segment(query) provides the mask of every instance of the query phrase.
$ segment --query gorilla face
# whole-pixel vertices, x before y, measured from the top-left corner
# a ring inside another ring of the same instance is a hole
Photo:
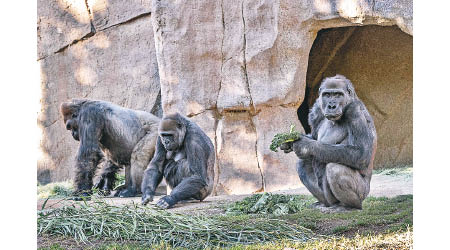
[[[71,118],[66,121],[66,128],[67,130],[71,130],[71,133],[74,139],[78,141],[79,141],[79,129],[76,115],[73,114]]]
[[[170,119],[163,119],[160,124],[159,129],[159,133],[160,137],[165,149],[168,151],[176,151],[183,144],[185,133],[186,130],[184,125],[182,124],[177,123],[176,120]]]
[[[321,110],[325,117],[329,120],[335,121],[339,120],[342,116],[345,106],[349,103],[350,97],[348,92],[346,90],[345,83],[340,81],[327,81],[321,86],[320,91],[320,96],[319,96],[321,103]]]
[[[73,100],[71,101],[62,103],[60,107],[60,111],[63,116],[63,117],[66,127],[67,130],[71,130],[72,137],[76,140],[79,141],[79,136],[78,115],[81,107],[86,100]]]
[[[328,119],[333,121],[338,120],[341,118],[343,112],[343,108],[345,104],[345,95],[344,91],[327,89],[328,90],[324,90],[321,94],[322,98],[322,108],[324,116]]]
[[[160,134],[161,140],[164,146],[167,151],[175,151],[178,147],[179,146],[175,139],[175,137],[174,133],[168,132],[161,132]]]

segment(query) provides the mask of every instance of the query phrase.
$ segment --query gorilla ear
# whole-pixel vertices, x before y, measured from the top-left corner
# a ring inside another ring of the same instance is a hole
[[[355,90],[353,86],[349,84],[347,84],[347,91],[349,95],[353,98],[355,97]]]

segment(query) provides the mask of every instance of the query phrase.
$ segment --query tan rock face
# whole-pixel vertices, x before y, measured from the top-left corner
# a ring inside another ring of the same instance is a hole
[[[87,4],[92,17],[92,22],[96,30],[99,31],[121,23],[123,23],[141,16],[143,15],[150,14],[151,10],[151,0],[129,0],[125,1],[97,0],[87,0]]]
[[[67,155],[74,155],[75,145],[58,121],[56,104],[61,100],[76,96],[84,96],[110,100],[128,107],[152,110],[161,84],[161,107],[168,113],[177,111],[189,117],[203,128],[216,146],[216,193],[247,193],[264,190],[269,191],[299,187],[300,183],[295,167],[296,155],[272,152],[268,149],[274,134],[288,130],[291,124],[302,130],[297,114],[297,109],[305,98],[305,88],[313,86],[312,82],[320,82],[323,76],[339,71],[353,81],[361,98],[365,101],[377,124],[379,139],[377,164],[409,162],[412,155],[412,97],[409,93],[412,83],[412,75],[408,65],[412,56],[410,37],[413,33],[412,18],[412,1],[400,0],[371,1],[327,0],[299,0],[161,1],[94,1],[88,0],[85,15],[91,20],[84,22],[67,22],[66,30],[76,32],[75,38],[58,37],[51,31],[43,32],[44,27],[57,25],[50,22],[39,21],[42,37],[38,50],[50,54],[71,43],[75,39],[86,38],[50,57],[40,60],[44,93],[43,110],[40,121],[45,130],[43,147],[52,160],[45,163],[52,172],[58,166],[68,164]],[[385,31],[364,30],[360,27],[323,38],[322,46],[315,51],[311,49],[320,30],[328,28],[374,25],[383,26],[397,25],[401,29]],[[393,74],[385,74],[394,61],[398,64]],[[54,5],[40,2],[44,6],[41,12],[49,12]],[[43,42],[57,39],[56,46]],[[96,34],[89,34],[91,24]]]
[[[295,125],[295,130],[304,133],[302,126],[296,116],[297,108],[293,106],[286,107],[278,106],[276,107],[264,108],[257,115],[253,117],[253,122],[256,129],[257,139],[257,151],[258,161],[261,167],[264,178],[265,191],[271,191],[296,188],[302,186],[299,179],[296,169],[296,164],[298,159],[294,153],[286,154],[282,151],[278,149],[278,152],[274,152],[269,149],[269,146],[275,134],[289,131],[291,125]]]
[[[45,0],[38,0],[37,5],[37,36],[38,60],[52,54],[76,40],[78,40],[86,36],[91,33],[91,26],[89,14],[84,1]]]
[[[151,112],[158,109],[159,77],[153,38],[153,32],[149,16],[128,24],[119,26],[97,33],[88,39],[77,43],[60,52],[39,61],[41,67],[42,111],[39,115],[38,124],[43,133],[41,143],[42,155],[38,162],[38,176],[42,171],[51,172],[50,176],[45,178],[52,180],[59,180],[71,178],[78,144],[66,130],[58,110],[60,103],[71,98],[85,98],[106,100],[130,108],[143,110]]]
[[[255,127],[248,112],[229,112],[219,122],[217,128],[217,148],[220,173],[218,183],[216,190],[220,194],[224,193],[229,194],[247,194],[263,190],[262,174],[258,162],[256,155],[257,150],[256,145],[257,136]]]
[[[162,104],[164,112],[179,112],[190,116],[216,106],[220,86],[221,52],[221,47],[223,36],[220,1],[175,2],[171,1],[153,1],[153,8],[152,21],[155,34],[159,71],[161,78]]]

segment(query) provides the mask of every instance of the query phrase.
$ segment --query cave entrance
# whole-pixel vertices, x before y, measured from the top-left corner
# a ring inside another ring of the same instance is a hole
[[[323,78],[340,74],[345,76],[352,81],[358,96],[365,104],[374,119],[378,135],[378,148],[375,163],[384,166],[402,163],[412,163],[412,87],[413,79],[412,74],[413,44],[412,37],[402,31],[396,26],[385,26],[369,25],[323,29],[319,31],[309,54],[305,93],[305,97],[297,112],[300,121],[306,132],[310,133],[310,128],[307,122],[308,113],[318,95],[318,89]]]

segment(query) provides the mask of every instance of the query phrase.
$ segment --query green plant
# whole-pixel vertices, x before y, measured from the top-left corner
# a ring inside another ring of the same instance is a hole
[[[298,195],[287,195],[267,193],[261,194],[255,194],[240,201],[231,204],[226,208],[226,213],[231,214],[269,214],[280,215],[296,213],[300,211],[300,210],[313,202],[312,198],[304,196],[302,197]]]
[[[295,126],[296,125],[291,125],[288,133],[280,133],[276,134],[272,140],[270,147],[270,151],[271,150],[275,152],[279,151],[276,149],[279,148],[283,143],[292,142],[299,139],[301,134],[300,132],[294,130]]]
[[[38,185],[37,188],[37,193],[38,199],[55,198],[62,198],[71,196],[73,191],[73,186],[72,182],[68,181],[64,182],[62,182],[50,183],[46,185]]]

